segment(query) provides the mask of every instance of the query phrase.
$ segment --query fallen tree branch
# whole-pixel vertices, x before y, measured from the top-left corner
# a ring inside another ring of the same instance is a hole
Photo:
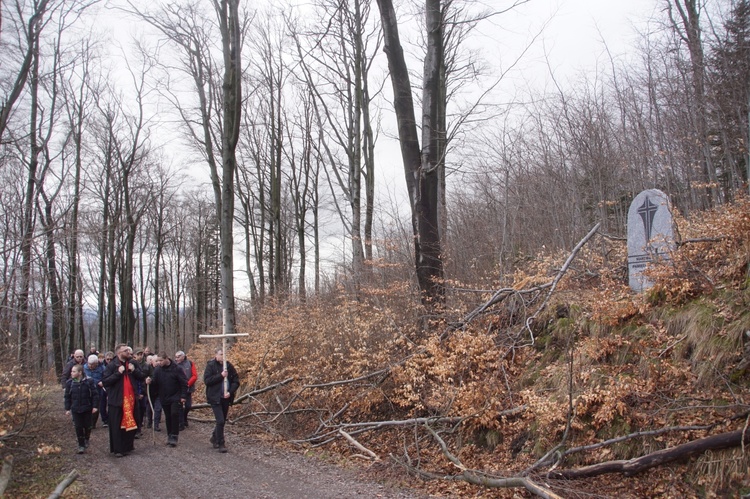
[[[275,389],[286,385],[295,380],[293,376],[282,381],[254,391],[246,393],[237,398],[234,403],[238,403],[245,399],[253,397]]]
[[[596,234],[601,224],[597,223],[578,243],[566,260],[564,264],[555,277],[551,282],[543,284],[527,289],[505,288],[500,289],[494,292],[493,296],[486,302],[470,312],[461,320],[451,325],[443,336],[449,332],[464,327],[476,318],[488,310],[490,307],[499,303],[509,296],[517,294],[520,295],[527,294],[538,293],[544,290],[548,290],[543,302],[531,316],[524,322],[524,328],[529,330],[531,334],[531,345],[534,345],[534,337],[530,327],[531,323],[546,306],[551,296],[562,278],[583,246]]]
[[[657,436],[665,433],[681,431],[694,431],[709,430],[716,426],[714,423],[710,425],[670,427],[647,431],[637,432],[603,441],[598,443],[572,448],[567,450],[561,454],[561,458],[575,453],[593,450],[625,441],[636,438],[648,436]]]
[[[597,223],[578,243],[572,251],[559,271],[553,280],[545,298],[541,305],[537,309],[525,322],[525,327],[529,332],[531,339],[531,347],[536,342],[531,328],[531,324],[536,318],[545,308],[561,279],[563,278],[572,262],[583,247],[597,232],[602,223]]]
[[[550,490],[537,484],[526,477],[520,477],[500,478],[492,477],[484,473],[472,470],[468,470],[458,458],[449,451],[446,443],[430,426],[425,424],[425,426],[438,443],[444,455],[458,468],[462,470],[461,474],[445,477],[445,479],[456,480],[462,480],[472,484],[492,488],[523,488],[534,494],[546,499],[563,499]]]
[[[315,384],[308,384],[303,386],[304,389],[317,388],[324,388],[353,383],[374,377],[380,375],[385,374],[390,372],[390,368],[385,368],[358,377],[345,380],[339,380],[325,383]]]
[[[371,450],[366,448],[350,435],[341,429],[339,429],[339,434],[341,434],[347,441],[353,445],[358,449],[363,452],[367,454],[375,461],[380,461],[380,458]]]
[[[467,471],[459,475],[455,475],[454,479],[461,479],[469,483],[490,488],[523,488],[536,495],[545,499],[561,499],[563,498],[550,490],[525,477],[497,478],[493,478],[482,475],[477,475]]]
[[[472,321],[477,317],[486,311],[492,306],[501,302],[509,296],[516,294],[531,294],[539,292],[551,286],[551,283],[546,283],[541,285],[526,289],[519,290],[514,288],[502,288],[494,292],[493,296],[486,302],[467,314],[462,320],[456,323],[452,324],[451,329],[458,329],[466,325]]]
[[[446,423],[455,424],[470,418],[464,417],[439,417],[427,417],[413,418],[405,420],[396,420],[373,422],[349,423],[345,423],[338,426],[342,428],[357,428],[366,427],[370,429],[376,429],[391,426],[404,426],[419,425],[439,423]]]
[[[720,236],[718,237],[696,238],[683,240],[679,241],[676,241],[677,246],[682,246],[688,244],[702,243],[713,242],[720,242],[729,238],[726,236]]]
[[[60,482],[53,492],[53,493],[48,496],[48,499],[57,499],[61,497],[66,488],[74,482],[79,476],[78,470],[72,470],[66,477],[62,482]]]
[[[466,417],[439,417],[431,417],[413,418],[404,420],[377,421],[353,423],[344,423],[329,427],[328,431],[321,433],[317,432],[302,440],[293,440],[289,443],[304,444],[315,443],[314,447],[324,445],[336,439],[339,434],[339,430],[343,429],[351,435],[357,434],[388,427],[414,426],[419,425],[441,423],[457,424],[467,419]]]
[[[621,473],[628,477],[651,468],[675,461],[684,459],[711,450],[718,450],[730,448],[750,443],[750,434],[741,429],[736,431],[715,435],[696,440],[661,450],[628,460],[621,460],[604,462],[576,469],[559,470],[549,472],[547,477],[557,479],[578,479],[613,473]]]

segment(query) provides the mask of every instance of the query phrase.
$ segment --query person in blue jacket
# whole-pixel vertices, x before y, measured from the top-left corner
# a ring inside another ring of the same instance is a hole
[[[102,421],[106,428],[107,423],[106,416],[106,397],[102,382],[102,378],[104,373],[104,366],[100,363],[97,355],[92,354],[88,357],[87,362],[84,366],[84,373],[86,378],[92,381],[97,388],[97,391],[99,399],[98,412],[94,413],[92,417],[92,429],[96,428],[97,422],[101,415]],[[101,409],[103,404],[105,405],[105,410]]]

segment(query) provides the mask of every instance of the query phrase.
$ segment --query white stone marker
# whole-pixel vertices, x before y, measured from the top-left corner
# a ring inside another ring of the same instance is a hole
[[[650,288],[653,284],[643,273],[649,263],[661,260],[669,260],[671,253],[675,247],[673,231],[673,221],[669,199],[665,193],[657,189],[648,189],[637,195],[631,204],[628,212],[627,227],[628,268],[630,288],[637,292]]]

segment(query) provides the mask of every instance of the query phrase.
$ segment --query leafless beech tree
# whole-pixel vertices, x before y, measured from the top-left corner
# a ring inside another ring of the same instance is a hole
[[[39,42],[42,30],[49,21],[48,11],[51,7],[49,0],[39,0],[32,3],[30,12],[28,3],[16,0],[8,8],[19,17],[14,16],[9,19],[17,30],[13,34],[17,35],[16,47],[9,43],[5,55],[2,59],[3,65],[17,66],[7,55],[14,52],[13,48],[17,49],[23,56],[17,68],[14,80],[7,94],[3,96],[0,102],[0,139],[2,139],[13,109],[24,89],[32,67],[35,47]],[[6,6],[11,2],[3,2],[0,6],[0,26],[1,28]]]
[[[665,0],[671,22],[675,33],[687,46],[690,62],[690,81],[694,103],[692,107],[693,133],[702,153],[702,171],[700,177],[701,187],[705,194],[703,207],[709,207],[722,202],[719,193],[716,172],[712,159],[708,134],[706,82],[706,70],[703,39],[700,18],[703,7],[698,0]]]
[[[443,55],[443,45],[440,0],[426,0],[425,8],[427,48],[424,63],[424,75],[422,85],[422,143],[420,147],[411,81],[399,35],[397,14],[391,0],[378,0],[378,4],[384,36],[384,48],[387,58],[393,90],[394,104],[398,125],[398,133],[412,213],[412,227],[414,239],[414,250],[417,278],[422,295],[423,304],[430,306],[443,300],[443,266],[440,243],[438,211],[438,196],[439,178],[438,171],[439,151],[438,142],[439,132],[438,113],[440,65]]]
[[[380,29],[372,26],[369,4],[354,0],[345,5],[334,2],[319,2],[316,6],[316,19],[307,27],[298,27],[301,23],[296,20],[286,21],[295,43],[301,73],[299,77],[304,81],[313,97],[314,111],[320,135],[321,156],[326,158],[326,174],[329,178],[329,184],[339,189],[331,194],[338,198],[337,192],[343,193],[348,205],[346,210],[336,201],[335,206],[350,240],[352,259],[352,277],[356,284],[366,270],[365,260],[372,260],[372,226],[375,178],[374,158],[375,136],[373,123],[377,118],[374,114],[373,100],[379,92],[379,85],[372,82],[371,69],[375,55],[380,45]]]
[[[149,13],[130,3],[131,11],[157,29],[178,49],[183,65],[180,69],[192,79],[199,106],[199,117],[196,121],[178,101],[174,101],[186,127],[195,141],[200,147],[209,167],[218,218],[220,224],[223,328],[225,334],[233,334],[235,326],[233,232],[235,171],[237,166],[236,151],[240,133],[242,105],[242,70],[241,57],[244,33],[247,19],[240,11],[239,0],[213,0],[212,5],[215,18],[213,23],[208,21],[199,1],[182,5],[168,5],[156,13]],[[215,63],[210,51],[216,46],[214,42],[218,42],[222,59],[220,64]],[[214,78],[222,70],[223,76],[219,86]],[[211,38],[217,33],[221,40]]]

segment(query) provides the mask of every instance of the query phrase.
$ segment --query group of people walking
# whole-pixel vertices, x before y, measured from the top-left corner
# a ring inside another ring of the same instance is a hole
[[[179,433],[189,426],[187,417],[192,405],[192,397],[197,379],[196,365],[182,351],[178,351],[172,360],[164,351],[152,356],[148,347],[135,352],[127,345],[121,344],[112,352],[105,354],[100,362],[100,355],[94,347],[85,363],[83,350],[76,350],[63,371],[64,405],[67,414],[72,416],[78,445],[77,452],[84,453],[89,444],[91,432],[100,416],[104,427],[109,429],[110,453],[122,458],[135,449],[134,440],[140,437],[145,418],[152,431],[160,431],[161,412],[164,412],[168,446],[175,447],[178,442]],[[222,348],[217,348],[213,359],[207,363],[203,378],[206,389],[206,398],[212,409],[216,422],[210,441],[214,449],[223,453],[227,452],[224,435],[224,428],[229,408],[239,387],[239,379],[236,369],[228,362],[224,362]]]

